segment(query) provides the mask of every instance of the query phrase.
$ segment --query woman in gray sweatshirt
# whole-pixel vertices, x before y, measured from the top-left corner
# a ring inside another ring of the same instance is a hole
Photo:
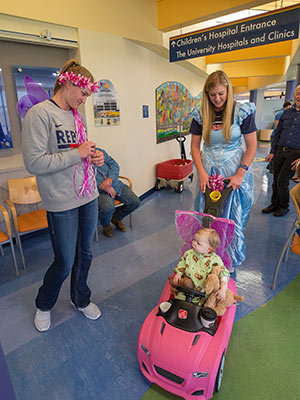
[[[86,131],[77,109],[98,87],[91,73],[76,60],[69,60],[65,65],[56,81],[53,98],[42,102],[32,107],[27,114],[24,120],[22,130],[22,143],[24,163],[27,170],[36,176],[38,187],[42,200],[43,207],[46,209],[50,235],[54,254],[54,260],[44,276],[43,284],[40,288],[36,300],[37,309],[34,320],[35,326],[39,331],[45,331],[49,329],[51,322],[51,311],[57,299],[63,282],[71,272],[71,303],[89,319],[96,319],[100,317],[101,313],[98,307],[90,301],[91,292],[87,284],[87,278],[92,259],[91,242],[96,228],[98,211],[97,206],[98,193],[91,163],[101,167],[104,160],[102,152],[95,150],[96,144],[87,140]]]

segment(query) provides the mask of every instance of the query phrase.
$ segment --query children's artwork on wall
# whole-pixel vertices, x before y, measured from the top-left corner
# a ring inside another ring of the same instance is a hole
[[[18,99],[17,108],[19,114],[23,119],[31,107],[36,104],[52,97],[53,95],[53,91],[56,79],[59,74],[59,69],[56,68],[42,67],[14,66],[13,69]]]
[[[120,112],[118,99],[118,95],[116,91],[112,82],[106,79],[103,79],[98,81],[99,87],[97,92],[93,94],[94,113],[95,123],[95,127],[111,126],[120,124]]]
[[[188,89],[181,83],[173,81],[174,82],[167,82],[159,86],[156,90],[156,119],[157,139],[157,143],[161,143],[170,140],[174,139],[179,135],[188,135],[193,112],[200,110],[200,105],[202,93],[193,98]]]
[[[10,129],[10,124],[8,116],[6,98],[3,84],[2,75],[2,71],[0,67],[0,150],[3,149],[8,149],[13,147],[13,146]]]

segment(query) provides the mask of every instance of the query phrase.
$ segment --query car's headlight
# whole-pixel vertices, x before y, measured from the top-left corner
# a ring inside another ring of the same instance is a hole
[[[150,357],[150,353],[146,347],[142,344],[141,343],[141,348],[147,355],[148,356]]]
[[[207,372],[194,372],[193,375],[193,377],[198,378],[204,378],[208,377],[209,373]]]

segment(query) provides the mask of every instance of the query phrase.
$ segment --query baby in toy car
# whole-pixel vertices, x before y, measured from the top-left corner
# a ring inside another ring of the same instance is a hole
[[[212,271],[213,267],[220,266],[220,271],[219,275],[220,283],[220,289],[216,292],[216,296],[219,301],[225,300],[226,293],[229,277],[229,273],[219,256],[215,252],[220,243],[220,238],[217,232],[211,228],[202,228],[195,233],[192,243],[192,248],[184,253],[180,261],[174,270],[175,274],[173,278],[173,283],[175,286],[180,285],[180,280],[184,277],[190,278],[192,281],[195,289],[205,294],[204,283],[207,277]],[[208,296],[204,298],[194,298],[192,302],[201,305],[206,301]],[[185,295],[180,292],[174,296],[180,299],[185,299]]]

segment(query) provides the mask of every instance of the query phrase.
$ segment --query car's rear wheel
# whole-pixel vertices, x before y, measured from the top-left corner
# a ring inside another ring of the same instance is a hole
[[[215,392],[219,392],[220,391],[223,375],[224,366],[225,360],[225,353],[223,353],[219,366],[218,372],[216,377],[215,386]]]

